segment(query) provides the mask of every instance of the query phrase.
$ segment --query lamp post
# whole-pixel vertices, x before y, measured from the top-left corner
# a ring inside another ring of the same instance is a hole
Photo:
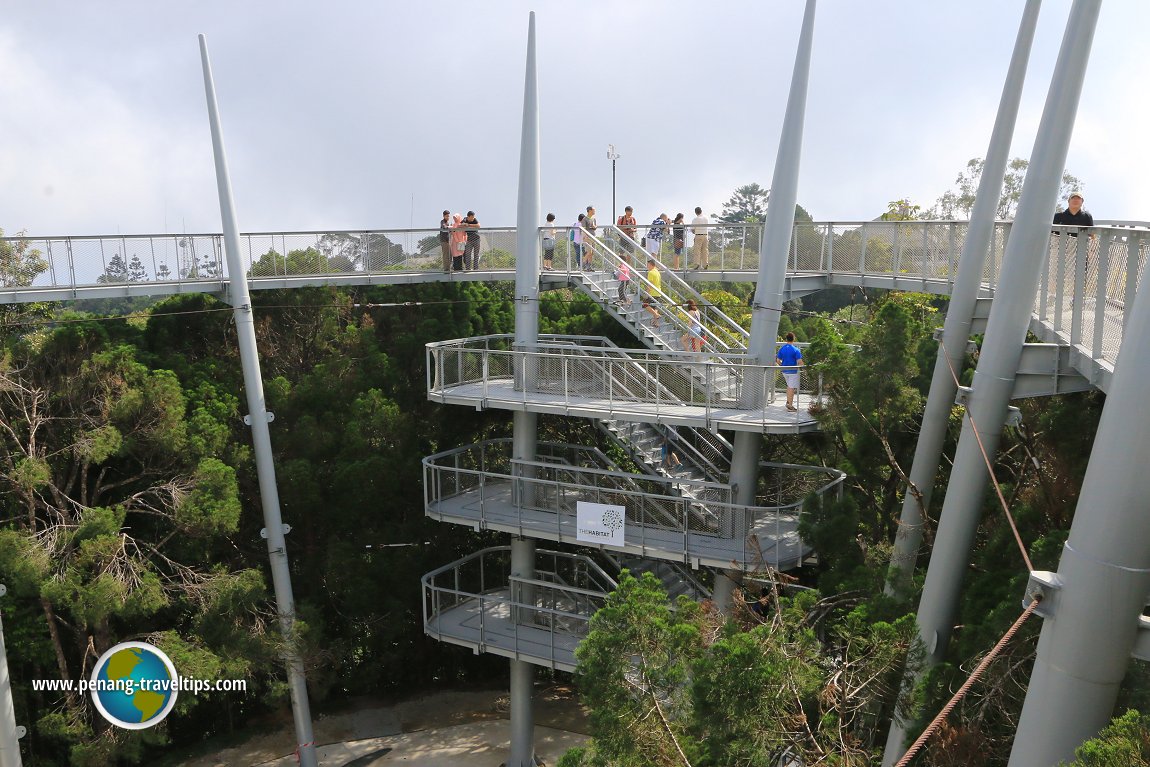
[[[615,145],[609,143],[607,153],[607,158],[612,162],[612,222],[616,221],[616,200],[615,189],[616,167],[616,161],[620,156],[615,149]]]

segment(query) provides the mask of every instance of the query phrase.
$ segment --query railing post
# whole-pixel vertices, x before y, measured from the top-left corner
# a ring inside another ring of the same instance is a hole
[[[1128,237],[1125,276],[1125,288],[1122,326],[1124,337],[1134,304],[1138,286],[1138,279],[1140,274],[1142,237],[1131,233]]]
[[[1085,283],[1086,259],[1083,251],[1089,250],[1082,245],[1089,238],[1084,234],[1079,237],[1074,237],[1074,276],[1071,321],[1070,340],[1072,347],[1082,343],[1083,305],[1085,298]],[[1062,236],[1069,238],[1068,233]]]
[[[1095,293],[1093,341],[1092,346],[1094,359],[1101,359],[1103,355],[1103,344],[1107,313],[1109,272],[1109,254],[1114,237],[1113,230],[1108,230],[1098,236],[1098,274]],[[1089,240],[1087,245],[1089,249]]]
[[[829,222],[826,225],[826,232],[824,236],[826,244],[825,253],[826,259],[823,270],[828,276],[833,270],[833,253],[834,231],[833,223]]]
[[[1056,243],[1057,254],[1056,268],[1055,301],[1053,323],[1054,331],[1059,332],[1063,331],[1065,325],[1064,310],[1064,301],[1067,290],[1066,277],[1066,260],[1067,242],[1069,238],[1060,232],[1057,236]]]

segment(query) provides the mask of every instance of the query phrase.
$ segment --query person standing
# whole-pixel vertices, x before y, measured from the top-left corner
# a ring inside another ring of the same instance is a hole
[[[786,409],[793,412],[798,410],[794,403],[800,381],[798,366],[804,365],[801,351],[794,345],[795,337],[793,331],[785,334],[785,343],[779,348],[776,358],[777,363],[782,367],[782,371],[786,386]]]
[[[633,210],[632,206],[626,206],[624,214],[618,218],[617,225],[620,230],[625,237],[622,243],[624,250],[630,253],[634,253],[634,242],[637,232],[637,222],[633,214]]]
[[[662,296],[662,280],[657,260],[653,256],[648,258],[648,265],[647,280],[650,284],[649,295],[643,298],[643,308],[652,314],[654,327],[658,328],[660,324],[660,314],[657,303]]]
[[[673,268],[676,272],[680,269],[680,265],[685,245],[685,225],[684,221],[685,217],[683,213],[678,213],[672,223],[672,235],[674,259],[673,262]]]
[[[441,248],[442,268],[444,273],[450,273],[452,269],[451,232],[452,225],[451,220],[451,214],[449,210],[444,210],[439,227],[438,240]]]
[[[462,222],[462,217],[458,214],[454,214],[451,229],[451,239],[452,271],[456,272],[463,271],[463,255],[465,247],[466,236]]]
[[[586,217],[584,213],[580,213],[576,221],[571,227],[569,236],[574,254],[577,268],[584,269],[583,262],[583,223]]]
[[[617,292],[618,298],[616,303],[623,307],[627,302],[627,295],[629,284],[631,280],[630,258],[628,254],[624,254],[617,272],[617,278],[619,283]]]
[[[1067,234],[1073,238],[1068,244],[1073,243],[1075,252],[1077,252],[1077,239],[1080,229],[1094,227],[1093,216],[1082,208],[1084,198],[1079,193],[1075,192],[1068,197],[1066,210],[1057,212],[1053,218],[1053,224],[1076,228],[1067,230]],[[1084,269],[1089,267],[1089,248],[1093,243],[1094,237],[1093,233],[1089,233],[1090,242],[1087,243],[1087,249],[1083,256]]]
[[[586,209],[583,225],[586,235],[591,235],[583,237],[583,269],[586,271],[592,271],[593,245],[593,239],[597,231],[597,224],[595,216],[596,211],[594,207],[589,205]]]
[[[542,243],[543,245],[543,271],[553,271],[553,261],[556,244],[556,229],[554,225],[556,218],[554,213],[548,213],[546,217],[547,226],[544,230]]]
[[[692,268],[697,269],[701,268],[709,269],[709,257],[707,219],[702,213],[701,207],[696,206],[695,215],[691,223],[693,238],[694,264]]]
[[[648,230],[646,237],[646,245],[648,252],[652,258],[657,260],[660,254],[662,242],[667,226],[667,216],[664,212],[653,220]]]
[[[1094,227],[1093,215],[1083,209],[1084,198],[1079,193],[1073,193],[1068,197],[1066,210],[1057,212],[1053,218],[1053,225],[1081,227]],[[1072,231],[1070,236],[1077,236],[1077,231]]]
[[[465,270],[477,270],[479,261],[480,239],[479,229],[480,224],[473,211],[468,211],[467,215],[463,220],[463,225],[466,231],[466,244],[463,256],[463,266]]]

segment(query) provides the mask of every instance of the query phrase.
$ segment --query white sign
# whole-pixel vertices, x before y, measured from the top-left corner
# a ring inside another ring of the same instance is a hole
[[[577,501],[577,540],[581,542],[624,547],[625,507],[621,506]]]

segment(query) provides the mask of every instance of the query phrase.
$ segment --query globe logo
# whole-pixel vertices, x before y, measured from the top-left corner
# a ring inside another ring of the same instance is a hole
[[[103,654],[96,663],[91,679],[90,689],[93,702],[98,711],[112,724],[125,729],[144,729],[154,726],[164,719],[174,706],[177,698],[179,679],[174,665],[167,655],[153,645],[141,642],[125,642],[116,645]]]

